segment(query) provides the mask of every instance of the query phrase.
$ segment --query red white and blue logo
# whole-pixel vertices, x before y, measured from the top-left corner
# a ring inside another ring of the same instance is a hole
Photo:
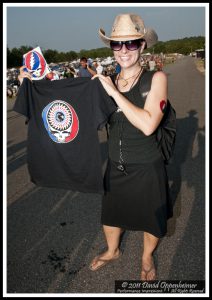
[[[64,101],[60,100],[55,100],[49,104],[44,108],[42,113],[42,117],[44,124],[45,127],[50,137],[54,142],[59,143],[67,143],[73,141],[77,135],[79,130],[79,122],[78,117],[74,109],[71,105]]]
[[[33,50],[24,55],[23,60],[23,65],[25,65],[28,71],[29,72],[30,72],[34,80],[35,79],[42,79],[46,74],[47,68],[47,64],[44,57],[43,57],[42,53],[39,53],[39,51],[37,51],[33,49]]]

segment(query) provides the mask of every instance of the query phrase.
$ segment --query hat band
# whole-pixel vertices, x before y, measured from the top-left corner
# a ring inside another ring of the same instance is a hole
[[[134,38],[135,37],[139,37],[140,39],[141,36],[145,36],[143,35],[139,34],[141,35],[123,35],[125,36],[120,35],[114,36],[114,35],[110,37],[110,39],[115,38],[127,38],[130,37],[128,38],[132,37]]]

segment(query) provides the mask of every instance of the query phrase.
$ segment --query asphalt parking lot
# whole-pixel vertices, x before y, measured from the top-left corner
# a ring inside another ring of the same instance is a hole
[[[73,294],[82,293],[114,293],[114,280],[139,280],[140,272],[140,258],[143,245],[142,240],[142,233],[130,231],[124,234],[121,245],[124,254],[120,259],[96,272],[89,271],[88,265],[92,258],[106,247],[104,236],[100,225],[101,195],[96,194],[75,192],[59,189],[38,187],[31,183],[29,178],[26,161],[26,149],[27,127],[24,123],[24,117],[11,110],[15,101],[8,98],[7,109],[7,243],[7,292],[13,294],[21,293],[42,294],[49,293]],[[192,57],[185,57],[173,64],[166,66],[164,70],[168,74],[169,84],[169,97],[177,113],[177,136],[174,160],[168,169],[170,187],[173,195],[174,207],[174,217],[169,220],[167,236],[161,240],[155,254],[159,280],[205,280],[205,274],[205,146],[205,76],[197,70]],[[99,133],[100,144],[102,152],[103,166],[106,160],[107,147],[105,130]]]

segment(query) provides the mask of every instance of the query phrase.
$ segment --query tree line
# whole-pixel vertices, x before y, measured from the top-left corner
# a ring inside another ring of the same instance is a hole
[[[158,54],[162,53],[164,54],[175,53],[179,53],[187,55],[196,50],[196,49],[205,48],[205,37],[201,36],[197,37],[193,37],[173,40],[171,40],[164,42],[160,41],[152,47],[145,50],[144,53],[149,52],[154,54]],[[46,50],[41,50],[48,64],[52,62],[56,63],[75,60],[83,56],[88,57],[93,59],[99,57],[104,58],[109,56],[113,56],[113,53],[111,49],[106,47],[98,48],[89,50],[83,49],[79,52],[72,51],[64,52],[58,52],[60,51],[50,49]],[[23,55],[34,48],[31,46],[22,46],[18,48],[14,48],[10,49],[7,47],[7,68],[16,67],[20,67],[23,63]]]
[[[161,52],[165,54],[170,53],[180,53],[186,55],[188,55],[198,49],[205,49],[205,37],[201,36],[196,37],[184,38],[182,39],[170,40],[166,42],[159,42],[150,49],[155,53],[161,53]]]

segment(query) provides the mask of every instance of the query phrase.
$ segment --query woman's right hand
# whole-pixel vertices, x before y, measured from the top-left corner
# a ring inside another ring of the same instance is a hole
[[[32,81],[32,77],[29,72],[23,70],[27,67],[25,66],[21,66],[19,70],[20,70],[20,74],[18,75],[18,79],[21,85],[22,83],[24,78],[27,78]]]
[[[114,98],[114,95],[118,93],[119,93],[119,92],[113,83],[110,77],[111,76],[105,76],[101,74],[97,74],[95,75],[90,79],[94,80],[95,78],[99,78],[99,79],[107,93],[108,93],[108,95]]]

